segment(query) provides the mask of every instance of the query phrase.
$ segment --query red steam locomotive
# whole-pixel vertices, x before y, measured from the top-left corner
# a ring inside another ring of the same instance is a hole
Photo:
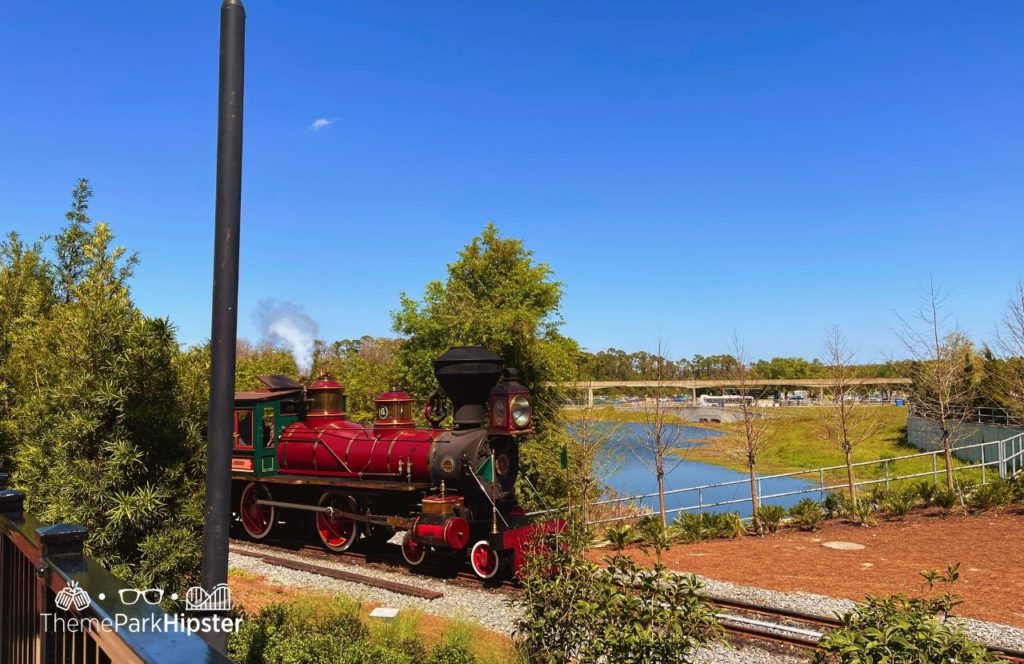
[[[283,376],[260,377],[265,389],[235,394],[232,476],[234,514],[251,539],[265,539],[279,522],[279,510],[310,513],[323,546],[337,553],[348,549],[361,537],[383,543],[400,530],[406,531],[400,549],[409,566],[420,565],[430,551],[467,555],[472,570],[481,580],[494,578],[503,570],[515,574],[523,564],[524,546],[537,528],[560,528],[560,522],[531,523],[515,499],[515,484],[519,469],[519,439],[532,431],[531,393],[517,381],[516,369],[505,369],[501,358],[482,347],[452,348],[433,363],[435,375],[452,404],[454,428],[437,428],[447,414],[439,394],[429,400],[424,413],[433,428],[417,428],[413,419],[413,400],[406,392],[388,392],[377,397],[375,422],[368,427],[346,419],[344,387],[329,378],[322,378],[305,387]]]

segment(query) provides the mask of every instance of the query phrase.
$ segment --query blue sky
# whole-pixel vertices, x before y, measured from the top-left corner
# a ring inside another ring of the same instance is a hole
[[[755,356],[818,354],[824,329],[839,323],[867,360],[898,352],[895,311],[909,312],[930,271],[953,292],[948,304],[977,338],[989,338],[1010,289],[1024,274],[1024,4],[1017,2],[585,2],[248,2],[240,334],[256,338],[255,304],[268,297],[302,304],[328,339],[388,334],[399,291],[417,294],[489,220],[526,242],[565,284],[564,330],[588,348],[652,349],[661,335],[674,356],[724,351],[735,328]],[[96,191],[93,213],[142,257],[133,292],[146,314],[171,317],[186,343],[208,336],[213,211],[218,5],[212,2],[58,2],[8,4],[0,30],[0,228],[34,236],[57,228],[76,177],[89,177]]]

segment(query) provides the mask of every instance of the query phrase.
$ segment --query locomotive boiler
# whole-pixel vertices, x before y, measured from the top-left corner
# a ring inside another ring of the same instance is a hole
[[[472,571],[482,579],[492,579],[503,569],[515,573],[522,566],[525,544],[538,528],[558,528],[559,522],[530,523],[516,501],[515,486],[519,470],[519,440],[533,430],[530,391],[518,382],[515,369],[504,367],[501,358],[483,347],[456,347],[433,362],[435,375],[452,406],[452,428],[438,426],[448,415],[444,398],[438,393],[427,402],[424,414],[431,427],[417,427],[413,416],[414,400],[405,392],[391,391],[376,398],[375,420],[368,426],[347,419],[343,386],[325,375],[306,387],[282,376],[261,377],[263,390],[236,393],[232,469],[234,514],[249,537],[259,540],[269,536],[283,513],[310,515],[320,541],[329,551],[344,552],[360,539],[382,544],[400,530],[405,531],[400,548],[409,565],[420,565],[429,553],[467,556]]]

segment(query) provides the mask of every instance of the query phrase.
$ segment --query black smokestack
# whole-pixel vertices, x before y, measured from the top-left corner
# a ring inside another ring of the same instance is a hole
[[[479,427],[487,421],[486,405],[490,391],[494,386],[501,375],[503,366],[502,358],[482,346],[452,347],[433,363],[436,378],[453,403],[455,428]]]

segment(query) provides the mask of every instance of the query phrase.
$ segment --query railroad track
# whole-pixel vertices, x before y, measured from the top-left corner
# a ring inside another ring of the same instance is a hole
[[[841,622],[835,617],[767,606],[728,598],[708,596],[726,633],[738,640],[765,642],[802,650],[814,651],[823,633],[841,627]],[[515,586],[508,582],[485,585],[469,571],[459,569],[454,560],[447,565],[442,562],[427,563],[411,569],[405,564],[397,545],[387,545],[370,552],[355,547],[343,553],[328,553],[310,543],[297,547],[293,545],[284,547],[292,553],[319,562],[347,562],[406,575],[412,580],[422,577],[441,579],[469,588],[511,594],[518,592]],[[331,567],[287,560],[273,554],[280,547],[244,540],[232,540],[238,544],[234,548],[239,554],[259,557],[267,563],[354,582],[430,599],[427,595],[436,592],[397,582],[382,581],[374,577],[339,571]],[[988,650],[1005,661],[1024,664],[1024,652],[988,644]]]
[[[842,623],[835,617],[765,606],[726,598],[708,597],[713,605],[722,611],[717,614],[725,631],[736,638],[765,641],[805,650],[815,650],[823,633],[840,627]],[[989,651],[1004,661],[1024,663],[1024,652],[1000,646],[986,645]]]

